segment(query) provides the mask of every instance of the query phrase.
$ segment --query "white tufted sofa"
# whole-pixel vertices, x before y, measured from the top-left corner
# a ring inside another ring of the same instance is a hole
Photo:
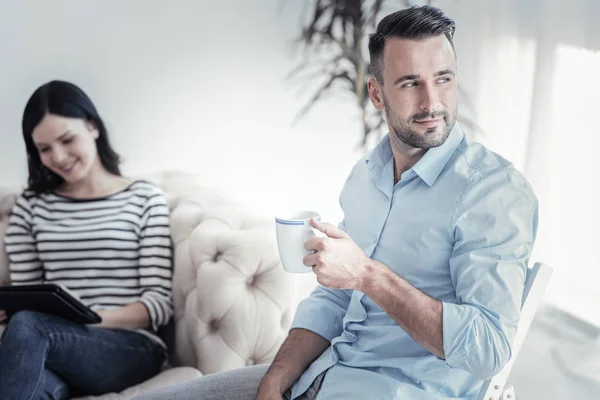
[[[275,241],[274,226],[271,219],[254,215],[202,177],[177,171],[167,171],[139,177],[159,185],[166,193],[169,203],[175,257],[173,285],[175,312],[174,331],[170,340],[171,360],[175,367],[167,369],[156,377],[124,391],[86,399],[119,400],[129,399],[143,392],[169,384],[193,379],[199,376],[250,365],[271,362],[287,333],[293,314],[293,289],[291,280],[281,267]],[[19,190],[0,190],[0,238],[4,234],[10,211]],[[0,284],[9,284],[8,262],[3,245],[0,248]]]

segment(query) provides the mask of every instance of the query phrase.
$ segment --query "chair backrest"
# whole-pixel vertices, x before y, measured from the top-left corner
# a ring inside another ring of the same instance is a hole
[[[498,400],[502,394],[507,379],[512,369],[514,363],[523,343],[548,284],[552,273],[552,268],[542,263],[537,263],[530,269],[528,269],[522,301],[520,320],[518,325],[516,334],[513,342],[511,358],[502,370],[491,379],[485,382],[482,387],[477,398],[479,400]]]

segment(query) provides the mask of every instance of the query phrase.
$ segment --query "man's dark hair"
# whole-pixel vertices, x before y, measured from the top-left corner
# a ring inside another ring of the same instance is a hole
[[[450,18],[445,15],[443,11],[436,7],[426,5],[422,6],[415,6],[395,12],[386,16],[380,21],[374,34],[370,35],[369,40],[369,51],[370,55],[371,71],[376,80],[383,86],[383,56],[385,43],[388,38],[395,38],[419,40],[441,35],[445,35],[454,49],[453,38],[455,30],[455,22]]]

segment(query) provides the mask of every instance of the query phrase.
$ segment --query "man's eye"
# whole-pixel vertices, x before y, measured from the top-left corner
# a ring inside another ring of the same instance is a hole
[[[73,140],[72,136],[71,138],[64,139],[62,142],[64,144],[68,144],[72,142]]]
[[[445,83],[450,81],[450,78],[448,77],[443,77],[437,80],[438,83]]]
[[[49,151],[49,148],[40,148],[39,151],[40,153],[44,153]]]
[[[408,82],[402,85],[403,88],[408,88],[413,87],[417,85],[417,83],[413,81],[409,82]]]

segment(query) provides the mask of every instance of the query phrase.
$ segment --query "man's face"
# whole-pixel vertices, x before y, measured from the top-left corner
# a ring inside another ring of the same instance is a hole
[[[373,79],[369,80],[369,90],[372,102],[377,109],[385,109],[390,133],[395,135],[399,140],[410,147],[425,149],[439,146],[445,142],[456,121],[457,105],[456,60],[453,48],[446,36],[442,35],[422,40],[414,40],[393,38],[386,40],[383,57],[383,85]]]

